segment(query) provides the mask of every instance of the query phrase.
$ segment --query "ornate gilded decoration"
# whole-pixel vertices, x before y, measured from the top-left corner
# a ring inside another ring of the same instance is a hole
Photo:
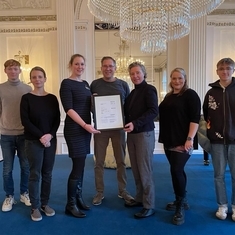
[[[20,21],[56,21],[56,15],[31,15],[27,16],[0,16],[0,22],[9,21],[9,22]]]
[[[56,31],[57,29],[57,27],[51,27],[45,28],[42,27],[38,28],[22,28],[6,29],[0,29],[0,33],[29,33],[42,32],[46,33],[44,32]]]
[[[235,9],[218,9],[214,10],[211,14],[210,12],[210,15],[235,15]]]

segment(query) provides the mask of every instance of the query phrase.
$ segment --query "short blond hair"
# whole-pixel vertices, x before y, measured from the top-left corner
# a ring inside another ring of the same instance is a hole
[[[128,66],[128,70],[129,74],[131,70],[133,67],[140,67],[140,68],[144,75],[144,78],[147,78],[147,72],[145,66],[141,63],[137,61],[133,62]]]

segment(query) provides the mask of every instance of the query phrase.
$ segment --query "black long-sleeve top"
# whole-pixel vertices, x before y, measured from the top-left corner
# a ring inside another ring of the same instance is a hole
[[[54,137],[56,137],[56,133],[60,124],[60,114],[58,101],[55,95],[51,94],[48,94],[44,96],[39,96],[30,93],[23,95],[20,104],[20,109],[21,121],[24,128],[25,139],[32,140],[38,140],[45,134],[50,134]]]
[[[187,89],[182,95],[174,94],[167,95],[164,99],[159,106],[159,125],[160,129],[159,136],[159,142],[164,144],[164,147],[169,148],[175,147],[177,146],[184,145],[188,135],[189,130],[190,122],[199,123],[200,118],[201,104],[200,99],[198,95],[195,91],[191,89]],[[197,134],[194,138],[194,149],[198,148]]]
[[[126,124],[130,122],[132,122],[134,126],[134,130],[129,133],[138,133],[143,132],[150,131],[154,130],[154,119],[158,114],[158,100],[157,91],[155,87],[149,84],[144,80],[141,84],[135,85],[135,87],[127,98],[124,105],[125,122]]]

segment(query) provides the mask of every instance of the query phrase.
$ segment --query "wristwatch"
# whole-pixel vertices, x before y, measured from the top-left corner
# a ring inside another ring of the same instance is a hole
[[[187,137],[187,139],[185,140],[189,141],[193,141],[193,138],[191,137]]]

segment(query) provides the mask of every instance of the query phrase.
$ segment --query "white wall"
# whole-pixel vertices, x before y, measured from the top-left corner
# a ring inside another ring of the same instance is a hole
[[[207,37],[207,49],[206,53],[207,69],[207,80],[208,84],[211,82],[215,81],[219,78],[218,77],[216,73],[216,65],[219,60],[226,57],[229,57],[235,60],[235,19],[234,15],[232,16],[224,15],[219,17],[217,16],[208,16]]]

